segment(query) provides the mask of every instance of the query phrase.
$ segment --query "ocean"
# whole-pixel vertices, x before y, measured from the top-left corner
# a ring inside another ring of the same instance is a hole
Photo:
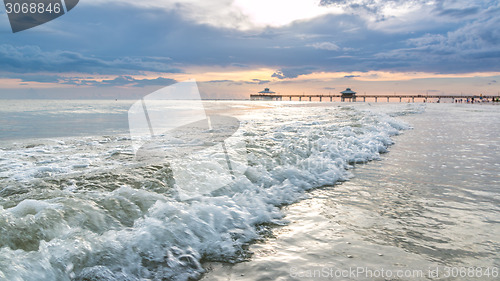
[[[500,122],[500,107],[487,104],[337,103],[223,101],[203,101],[208,120],[208,128],[201,123],[169,131],[150,139],[139,139],[141,148],[137,151],[137,140],[129,132],[129,109],[135,101],[4,100],[0,107],[0,280],[374,280],[496,280],[500,264]],[[179,101],[161,106],[177,112],[189,107],[189,102]]]

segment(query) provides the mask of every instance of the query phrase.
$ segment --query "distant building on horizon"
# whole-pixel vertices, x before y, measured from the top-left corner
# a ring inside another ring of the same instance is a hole
[[[345,91],[339,92],[342,94],[341,96],[341,100],[343,103],[346,99],[350,99],[348,100],[354,102],[356,101],[356,92],[352,91],[351,88],[347,88]]]
[[[265,88],[263,91],[257,92],[260,94],[273,94],[276,93],[272,91],[271,92],[269,88]]]
[[[282,96],[280,95],[273,95],[277,93],[273,91],[272,91],[268,88],[266,88],[262,91],[258,92],[258,94],[254,94],[250,96],[251,98],[251,100],[282,100]]]

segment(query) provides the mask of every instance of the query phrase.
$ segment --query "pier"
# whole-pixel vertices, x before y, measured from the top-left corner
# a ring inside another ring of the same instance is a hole
[[[328,101],[332,102],[338,100],[341,102],[353,102],[360,101],[365,102],[369,99],[375,102],[384,101],[389,102],[393,101],[400,102],[427,102],[430,100],[436,100],[436,102],[441,102],[441,100],[451,100],[452,104],[458,101],[466,102],[467,100],[472,101],[488,100],[495,101],[500,101],[500,95],[430,95],[426,94],[414,95],[410,94],[374,95],[358,95],[349,88],[339,94],[281,94],[269,91],[266,87],[265,91],[250,95],[250,99],[253,100],[281,101],[286,100],[290,101],[294,100],[303,101],[320,101],[318,102]]]

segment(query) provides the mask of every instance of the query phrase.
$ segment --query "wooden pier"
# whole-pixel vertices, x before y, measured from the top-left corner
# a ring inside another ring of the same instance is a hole
[[[281,101],[285,100],[312,101],[315,99],[321,101],[328,101],[332,102],[338,99],[342,102],[348,101],[351,102],[361,101],[366,102],[367,99],[372,99],[376,102],[384,100],[388,102],[395,100],[401,102],[413,102],[417,101],[428,102],[429,99],[436,100],[439,102],[444,99],[450,100],[454,103],[460,100],[464,102],[469,101],[489,100],[500,99],[500,96],[486,95],[412,95],[408,94],[396,95],[356,95],[348,97],[341,94],[274,94],[259,93],[250,95],[251,100],[266,100],[270,101],[272,100]]]

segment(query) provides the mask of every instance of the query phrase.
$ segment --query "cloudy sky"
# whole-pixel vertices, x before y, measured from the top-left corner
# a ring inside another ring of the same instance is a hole
[[[207,98],[248,98],[250,94],[268,87],[280,93],[336,93],[350,86],[361,93],[374,94],[401,93],[498,94],[500,90],[500,1],[471,0],[163,0],[80,0],[79,4],[67,14],[48,23],[19,33],[12,33],[4,7],[0,7],[0,98],[134,98],[175,82],[193,78],[197,80],[203,96]]]

